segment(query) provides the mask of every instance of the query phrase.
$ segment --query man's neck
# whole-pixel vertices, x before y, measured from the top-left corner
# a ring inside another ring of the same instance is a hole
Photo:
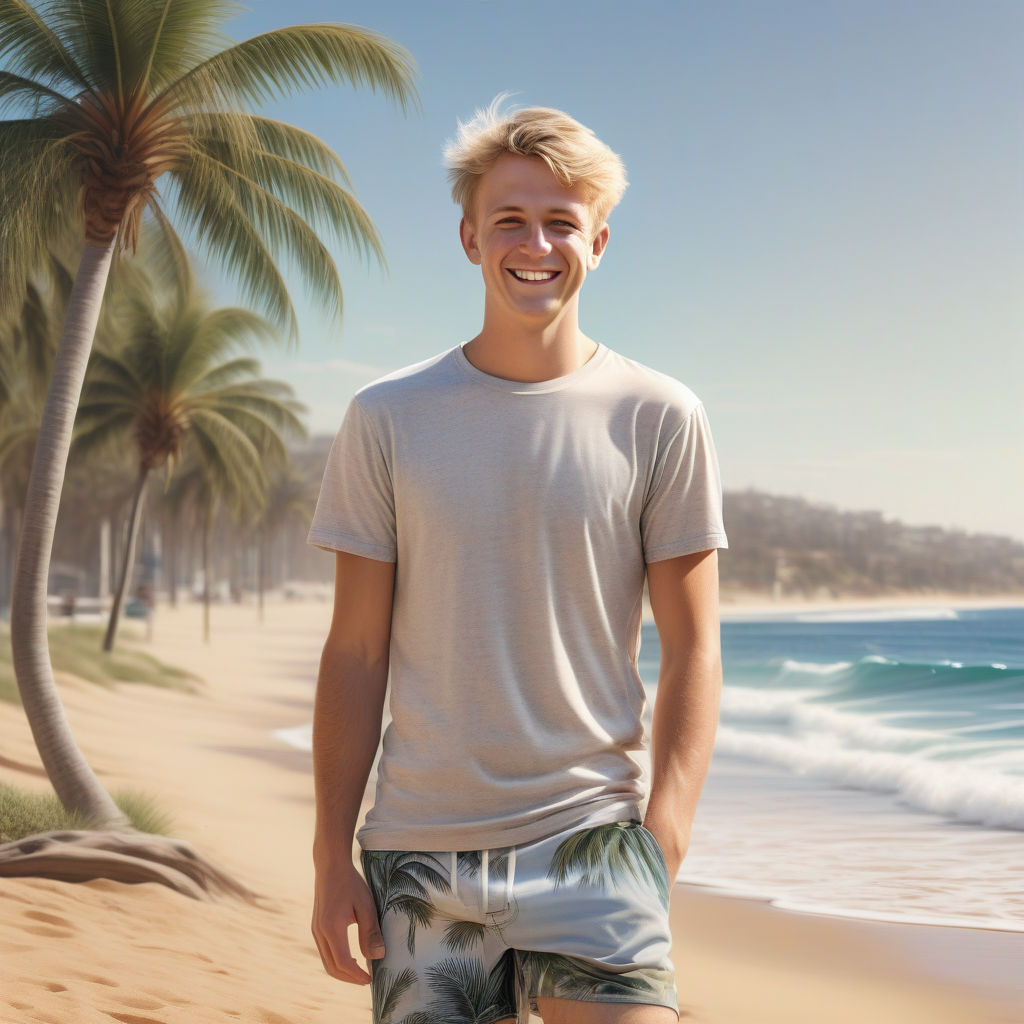
[[[540,382],[568,375],[583,366],[597,351],[598,344],[581,332],[575,319],[538,328],[528,324],[503,322],[497,323],[487,317],[480,333],[463,347],[464,354],[476,368],[493,376],[520,382]]]

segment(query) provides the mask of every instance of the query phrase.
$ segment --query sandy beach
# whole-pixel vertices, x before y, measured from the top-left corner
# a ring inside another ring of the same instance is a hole
[[[359,1024],[369,1021],[369,990],[338,982],[325,973],[309,931],[313,877],[310,849],[314,816],[311,756],[274,738],[273,730],[310,722],[317,663],[330,616],[329,601],[270,601],[262,626],[252,605],[214,607],[211,643],[202,643],[200,606],[158,607],[153,640],[145,648],[206,680],[199,696],[128,683],[109,690],[61,676],[61,692],[78,743],[106,786],[144,789],[175,817],[175,832],[266,899],[259,908],[227,899],[198,903],[153,883],[133,885],[102,881],[73,884],[40,879],[0,879],[0,1024],[28,1022],[159,1024],[254,1022],[273,1024]],[[782,911],[766,903],[677,884],[672,897],[674,947],[682,1020],[696,1024],[865,1024],[975,1024],[1024,1022],[1024,1006],[985,988],[982,966],[1001,961],[1007,973],[1024,960],[1024,933],[895,924]],[[43,791],[50,790],[21,709],[0,704],[0,780]],[[956,982],[943,971],[944,959],[957,964]],[[971,962],[979,965],[974,986],[964,979]],[[142,634],[137,622],[125,622],[125,631]],[[922,962],[922,948],[935,950],[929,963]]]

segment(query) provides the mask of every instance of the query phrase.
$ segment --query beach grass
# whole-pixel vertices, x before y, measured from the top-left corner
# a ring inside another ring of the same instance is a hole
[[[85,819],[80,814],[67,812],[53,793],[30,792],[0,781],[0,843],[15,841],[26,836],[54,830],[78,830],[86,827]],[[169,834],[174,826],[171,816],[159,808],[154,798],[138,790],[123,789],[110,794],[115,802],[128,818],[134,828],[147,833]]]
[[[163,661],[140,649],[133,638],[123,634],[112,653],[102,651],[103,627],[92,625],[61,625],[48,630],[51,659],[55,671],[70,674],[98,685],[110,687],[120,682],[130,682],[180,690],[191,693],[199,692],[202,681],[198,676]],[[0,700],[17,705],[21,703],[12,665],[9,630],[5,625],[0,646]]]

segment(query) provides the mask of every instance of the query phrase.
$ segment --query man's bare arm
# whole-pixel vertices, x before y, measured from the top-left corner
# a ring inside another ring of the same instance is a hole
[[[661,649],[658,689],[653,716],[651,790],[644,824],[655,834],[664,853],[673,880],[688,850],[693,819],[710,763],[718,723],[722,678],[718,592],[717,548],[656,562],[648,565],[648,586]]]
[[[395,565],[338,551],[332,624],[322,652],[314,704],[313,756],[316,814],[313,854],[316,877],[312,931],[327,972],[341,980],[365,984],[371,979],[349,953],[347,926],[357,922],[361,951],[368,959],[383,956],[383,943],[371,894],[352,861],[352,847],[355,828],[368,776],[379,742],[388,670]]]

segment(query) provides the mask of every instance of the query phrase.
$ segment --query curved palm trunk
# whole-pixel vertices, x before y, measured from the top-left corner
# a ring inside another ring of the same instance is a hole
[[[115,244],[113,240],[108,245],[85,244],[70,300],[49,386],[29,480],[15,568],[11,615],[11,636],[13,663],[22,703],[39,753],[56,794],[66,809],[82,811],[95,826],[126,825],[128,821],[92,772],[73,737],[54,680],[47,639],[47,585],[54,532],[76,411]]]
[[[107,652],[112,651],[125,590],[131,579],[134,566],[135,549],[142,508],[142,499],[149,472],[144,466],[140,466],[139,474],[134,492],[128,533],[122,563],[122,569],[113,601],[102,649]]]

